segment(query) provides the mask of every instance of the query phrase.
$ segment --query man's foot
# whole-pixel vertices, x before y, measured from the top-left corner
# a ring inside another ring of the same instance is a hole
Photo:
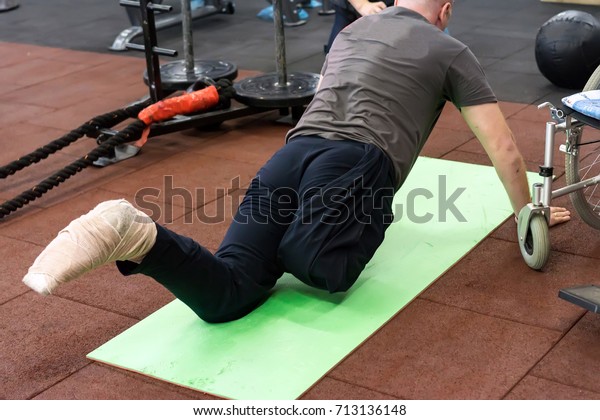
[[[73,221],[61,231],[36,259],[23,279],[24,283],[37,292],[44,295],[50,294],[58,285],[72,280],[108,262],[130,260],[139,263],[155,243],[157,232],[155,224],[150,217],[138,210],[124,199],[108,201],[101,203],[88,213]]]

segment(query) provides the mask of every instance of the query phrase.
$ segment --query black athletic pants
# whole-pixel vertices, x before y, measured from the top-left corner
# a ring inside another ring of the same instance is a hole
[[[143,273],[157,280],[207,322],[226,322],[243,316],[261,304],[282,273],[288,272],[309,285],[332,292],[345,291],[354,283],[383,240],[385,230],[392,220],[391,204],[394,193],[395,179],[391,163],[385,154],[375,146],[353,141],[333,141],[315,137],[296,137],[270,159],[253,180],[218,251],[214,255],[190,238],[179,235],[159,225],[156,243],[141,263],[121,262],[116,263],[123,274]]]

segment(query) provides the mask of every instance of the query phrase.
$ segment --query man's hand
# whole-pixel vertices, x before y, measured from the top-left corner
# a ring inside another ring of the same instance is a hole
[[[550,218],[549,227],[551,227],[568,221],[571,219],[570,215],[570,211],[565,208],[561,207],[550,207]],[[517,216],[515,216],[515,222],[519,222]]]
[[[570,215],[570,211],[565,208],[559,207],[550,207],[550,219],[549,226],[551,227],[568,221],[571,219]]]
[[[378,13],[383,10],[387,7],[385,3],[381,1],[372,3],[367,0],[349,0],[352,5],[361,16],[365,16]]]

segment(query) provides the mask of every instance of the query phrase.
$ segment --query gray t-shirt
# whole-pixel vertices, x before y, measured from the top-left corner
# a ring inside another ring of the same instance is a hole
[[[388,154],[395,169],[398,186],[402,185],[439,117],[446,101],[451,101],[458,107],[497,102],[480,65],[467,46],[430,24],[421,14],[399,7],[391,7],[379,13],[361,18],[339,33],[323,67],[321,85],[314,98],[296,126],[287,133],[286,140],[299,136],[318,136],[333,140],[351,140],[375,144]]]

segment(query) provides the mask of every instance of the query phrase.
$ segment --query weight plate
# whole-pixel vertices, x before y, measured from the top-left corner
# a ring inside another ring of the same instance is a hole
[[[318,74],[302,72],[296,72],[287,75],[287,84],[284,86],[279,85],[279,75],[276,73],[271,73],[255,77],[246,78],[234,84],[236,95],[235,99],[246,105],[254,107],[275,108],[282,108],[306,105],[311,101],[316,91],[320,76]]]
[[[215,60],[194,60],[194,77],[189,77],[186,70],[185,62],[182,60],[176,60],[160,66],[161,78],[162,87],[164,91],[172,91],[185,90],[198,79],[202,77],[208,77],[216,81],[223,78],[234,80],[237,76],[238,72],[236,64]],[[144,73],[144,82],[148,85],[148,75],[146,70]]]

